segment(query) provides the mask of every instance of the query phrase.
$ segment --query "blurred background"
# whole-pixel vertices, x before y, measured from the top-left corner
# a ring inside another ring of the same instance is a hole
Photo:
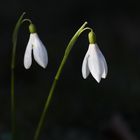
[[[40,140],[135,140],[140,139],[140,11],[138,1],[118,1],[88,0],[84,1],[78,0],[48,0],[44,1],[26,0],[1,0],[0,5],[0,140],[10,140],[11,132],[10,97],[10,69],[12,45],[11,41],[13,29],[19,17],[23,12],[27,13],[25,17],[30,18],[36,26],[38,33],[48,52],[49,58],[49,62],[47,68],[43,69],[34,62],[29,70],[25,70],[23,63],[23,58],[25,50],[29,37],[28,24],[26,23],[21,27],[18,38],[15,75],[16,116],[17,124],[17,131],[18,139],[23,140],[33,139],[34,132],[36,128],[38,121],[54,77],[61,61],[66,47],[70,39],[82,24],[87,20],[90,27],[92,27],[97,37],[97,42],[107,61],[109,70],[107,77],[98,84],[91,75],[85,81],[82,77],[81,72],[82,61],[88,48],[88,41],[87,36],[88,32],[82,34],[72,50],[68,60],[64,68],[58,84],[55,90],[54,96],[49,109],[44,128],[41,134]]]

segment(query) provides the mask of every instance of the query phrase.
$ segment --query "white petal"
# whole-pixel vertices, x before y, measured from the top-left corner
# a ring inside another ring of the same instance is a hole
[[[24,67],[27,69],[29,69],[32,63],[32,43],[33,39],[31,33],[29,39],[25,52],[24,57]]]
[[[90,72],[88,66],[88,60],[89,54],[89,50],[88,50],[84,58],[82,65],[82,75],[85,80],[88,76]]]
[[[37,63],[44,68],[46,68],[46,67],[48,63],[48,55],[45,47],[41,41],[36,33],[34,33],[34,37],[33,48],[33,52],[34,58]]]
[[[101,62],[100,57],[98,49],[96,45],[94,44],[90,44],[89,47],[89,55],[90,53],[88,60],[88,64],[90,71],[92,75],[98,83],[100,82],[102,74],[104,70],[103,68],[102,61]]]
[[[107,64],[105,58],[102,53],[98,47],[98,46],[99,45],[95,44],[97,48],[101,62],[102,62],[103,68],[102,78],[106,78],[108,70]]]

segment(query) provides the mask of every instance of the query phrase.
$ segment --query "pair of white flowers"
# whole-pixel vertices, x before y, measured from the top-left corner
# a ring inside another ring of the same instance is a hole
[[[89,47],[87,52],[84,58],[82,66],[82,75],[85,80],[91,72],[92,75],[98,83],[100,82],[101,78],[106,78],[108,69],[106,61],[98,46],[93,39],[91,39],[92,41],[91,42],[89,37]],[[32,53],[33,51],[33,56],[35,60],[41,67],[46,68],[46,67],[48,63],[48,55],[46,49],[41,40],[40,40],[35,28],[33,24],[30,24],[29,28],[30,32],[30,35],[28,43],[25,51],[24,60],[24,67],[27,69],[29,69],[32,63]]]

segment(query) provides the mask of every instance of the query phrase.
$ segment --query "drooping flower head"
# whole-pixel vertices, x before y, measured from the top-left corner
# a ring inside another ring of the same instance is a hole
[[[33,56],[35,60],[41,67],[46,68],[46,67],[48,63],[48,55],[46,49],[44,45],[40,39],[36,31],[36,29],[34,25],[35,24],[30,24],[29,27],[30,35],[28,43],[25,51],[24,58],[24,67],[27,69],[29,69],[32,63],[32,53],[33,51]]]
[[[92,75],[98,83],[100,82],[101,78],[106,78],[108,69],[107,66],[106,60],[105,59],[96,42],[95,34],[91,31],[88,36],[89,38],[89,47],[87,52],[84,58],[82,66],[82,74],[84,79],[86,79],[91,72]]]

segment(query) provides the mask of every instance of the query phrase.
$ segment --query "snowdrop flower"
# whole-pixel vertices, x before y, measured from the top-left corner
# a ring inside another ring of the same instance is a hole
[[[45,47],[39,38],[38,34],[37,34],[35,26],[32,24],[31,23],[29,27],[30,35],[29,40],[25,51],[24,58],[24,67],[27,69],[29,69],[32,63],[32,50],[33,52],[33,56],[35,60],[41,67],[46,68],[46,67],[48,63],[48,55]]]
[[[107,66],[106,60],[105,59],[98,46],[95,42],[95,36],[92,30],[89,34],[89,42],[90,42],[88,50],[84,58],[82,66],[82,74],[84,79],[86,79],[91,72],[92,75],[98,83],[100,82],[101,78],[106,78],[108,69]]]

